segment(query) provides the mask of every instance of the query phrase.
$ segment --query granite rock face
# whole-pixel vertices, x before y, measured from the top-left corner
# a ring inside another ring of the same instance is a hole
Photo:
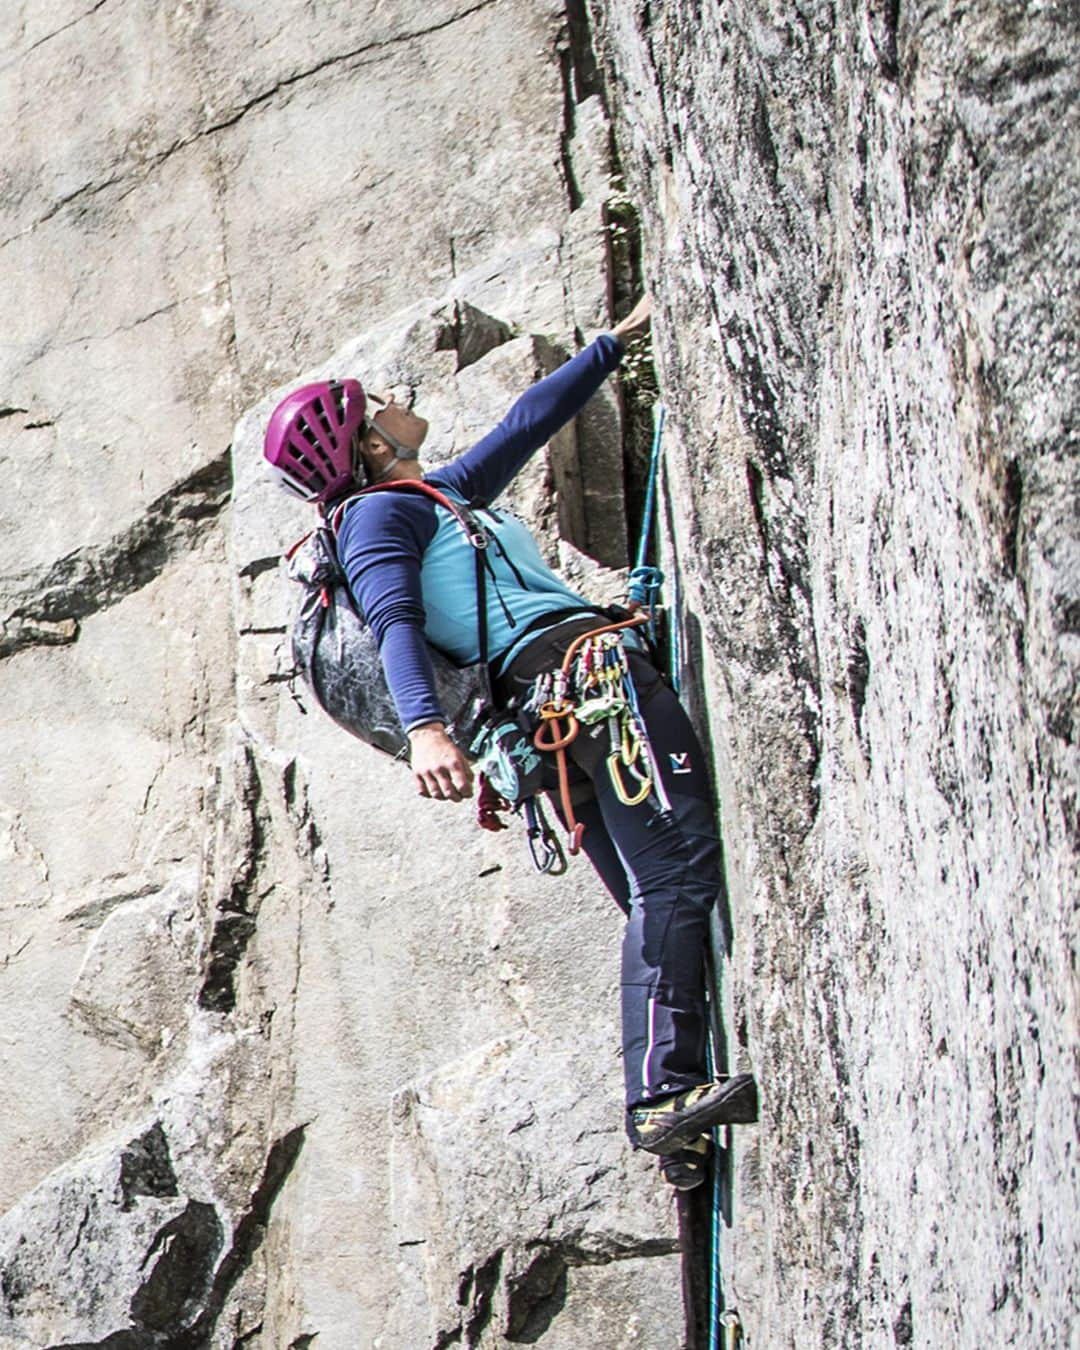
[[[412,794],[408,773],[341,734],[291,684],[284,551],[311,523],[260,471],[264,419],[286,385],[331,371],[411,392],[432,422],[431,463],[467,448],[522,390],[606,324],[640,266],[655,298],[654,354],[668,415],[659,511],[689,702],[713,754],[729,881],[717,939],[729,1063],[760,1075],[763,1123],[737,1136],[720,1270],[751,1345],[1065,1344],[1075,1323],[1077,646],[1075,24],[1058,4],[644,4],[502,0],[242,6],[101,0],[4,9],[1,101],[12,136],[0,170],[0,278],[9,301],[1,356],[0,455],[9,491],[0,538],[0,1042],[8,1107],[0,1116],[0,1345],[5,1350],[569,1346],[661,1350],[701,1344],[701,1308],[684,1317],[688,1216],[622,1138],[617,1040],[618,914],[583,866],[560,881],[533,875],[521,844]],[[641,452],[614,384],[534,462],[511,498],[555,561],[599,599],[622,588]],[[641,210],[642,239],[619,246],[626,197]]]
[[[661,1343],[683,1335],[678,1226],[672,1197],[623,1141],[616,1031],[619,916],[585,867],[561,881],[534,878],[521,839],[480,833],[468,814],[417,801],[407,772],[353,742],[291,696],[286,632],[295,601],[280,555],[310,522],[260,471],[261,430],[276,387],[329,367],[416,392],[432,422],[433,462],[466,448],[527,387],[608,322],[610,132],[597,87],[574,84],[575,50],[561,6],[489,3],[418,7],[182,4],[160,12],[135,3],[5,10],[3,101],[20,138],[5,157],[0,268],[10,300],[0,450],[13,492],[0,541],[0,676],[5,712],[0,788],[0,993],[8,1106],[0,1133],[0,1345],[6,1347],[371,1346]],[[563,431],[516,485],[514,506],[539,529],[548,553],[602,596],[622,586],[626,543],[620,398],[610,389],[580,423]]]
[[[648,278],[659,305],[656,346],[670,416],[668,446],[669,554],[683,581],[695,694],[711,732],[725,835],[735,941],[725,971],[733,1058],[752,1063],[763,1080],[764,1126],[740,1153],[737,1220],[726,1245],[727,1292],[757,1344],[1064,1344],[1076,1314],[1076,1089],[1077,599],[1080,576],[1075,427],[1077,403],[1075,18],[1059,6],[998,2],[975,10],[947,3],[627,7],[591,5],[628,178],[645,214]]]

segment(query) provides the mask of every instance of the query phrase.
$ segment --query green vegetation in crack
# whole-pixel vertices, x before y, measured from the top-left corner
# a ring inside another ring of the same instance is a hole
[[[636,539],[643,513],[653,434],[653,409],[659,395],[650,331],[629,339],[619,378],[624,410],[623,447],[628,535],[632,543]],[[610,192],[605,202],[605,220],[609,241],[609,264],[612,281],[613,309],[616,320],[626,314],[645,289],[642,271],[640,215],[622,177],[618,175],[611,180]]]

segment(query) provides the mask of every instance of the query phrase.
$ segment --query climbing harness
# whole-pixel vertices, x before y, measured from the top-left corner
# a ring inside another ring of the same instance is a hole
[[[619,633],[631,627],[643,628],[655,647],[662,572],[646,563],[653,523],[665,411],[661,403],[654,410],[654,431],[642,528],[628,593],[630,604],[643,610],[631,618],[582,633],[568,648],[559,669],[538,676],[523,707],[540,720],[533,740],[537,749],[555,756],[560,804],[568,837],[568,851],[572,857],[580,851],[584,826],[575,819],[570,788],[566,751],[583,728],[606,722],[609,739],[606,768],[615,795],[622,804],[635,807],[655,795],[664,811],[671,806],[658,771]]]
[[[567,750],[583,727],[607,721],[610,748],[606,762],[613,789],[625,805],[641,804],[653,791],[663,792],[619,634],[629,628],[640,628],[648,622],[648,615],[637,615],[584,632],[569,644],[558,669],[538,675],[522,708],[540,720],[532,741],[538,750],[555,755],[560,804],[568,837],[567,850],[572,857],[580,852],[585,826],[576,820],[570,788]]]

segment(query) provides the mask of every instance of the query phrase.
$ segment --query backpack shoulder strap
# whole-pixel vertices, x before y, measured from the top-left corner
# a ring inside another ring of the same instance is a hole
[[[473,511],[485,505],[477,499],[466,506],[454,501],[439,489],[421,479],[407,479],[371,485],[350,496],[335,509],[329,522],[331,530],[336,538],[345,509],[355,498],[381,491],[407,492],[425,496],[450,512],[460,525],[474,551],[478,621],[478,648],[485,675],[488,704],[493,705],[493,698],[488,660],[488,635],[486,593],[486,551],[490,537]]]
[[[461,526],[472,546],[477,549],[487,548],[488,535],[474,513],[474,508],[483,505],[477,501],[465,506],[453,500],[433,485],[418,479],[407,479],[377,484],[361,489],[344,500],[334,511],[329,522],[335,536],[340,528],[345,509],[356,498],[383,491],[404,492],[427,497],[450,512]]]

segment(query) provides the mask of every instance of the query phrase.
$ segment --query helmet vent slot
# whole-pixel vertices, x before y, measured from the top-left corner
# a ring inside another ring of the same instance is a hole
[[[333,443],[335,440],[335,434],[325,408],[321,403],[314,406],[319,425],[328,439]]]
[[[318,441],[313,431],[307,421],[298,416],[295,422],[296,431],[303,439],[306,443],[314,449],[318,448]]]
[[[298,417],[295,424],[297,432],[311,452],[319,467],[310,460],[306,459],[297,446],[297,454],[304,464],[316,472],[321,474],[325,473],[329,478],[334,477],[336,471],[333,461],[324,448],[313,429],[302,417]]]

